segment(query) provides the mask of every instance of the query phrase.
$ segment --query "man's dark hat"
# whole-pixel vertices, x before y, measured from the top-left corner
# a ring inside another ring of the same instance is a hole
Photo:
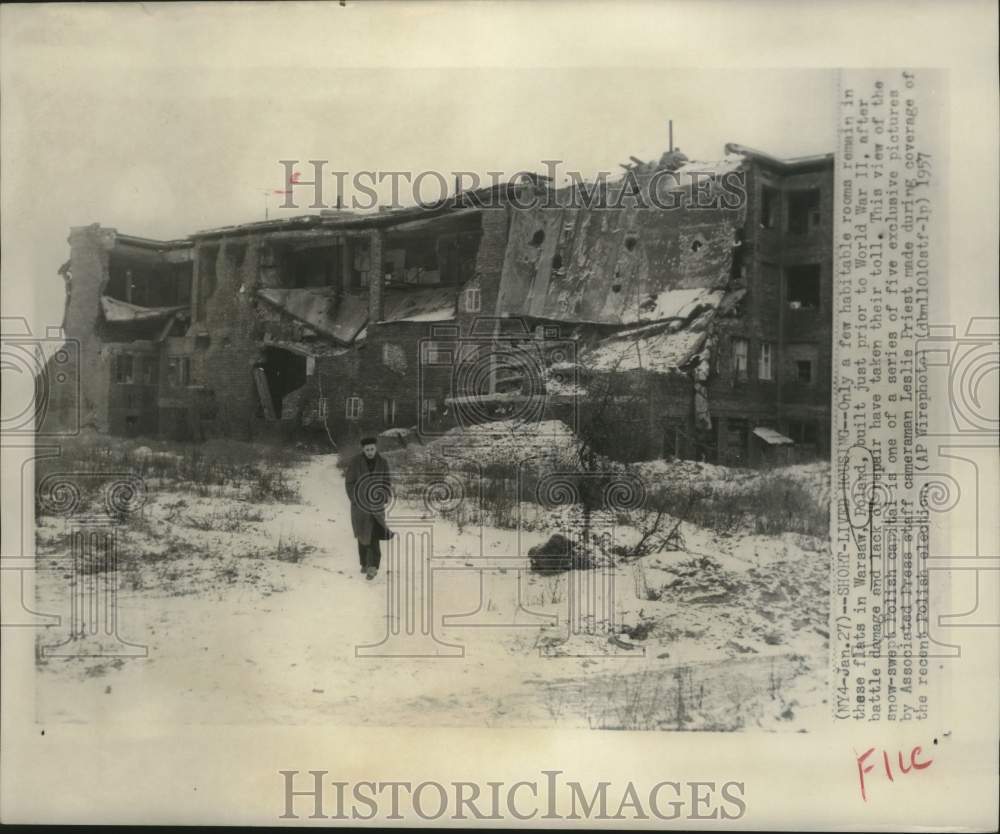
[[[361,446],[369,445],[370,444],[377,445],[377,438],[373,436],[365,436],[361,438],[360,443]]]

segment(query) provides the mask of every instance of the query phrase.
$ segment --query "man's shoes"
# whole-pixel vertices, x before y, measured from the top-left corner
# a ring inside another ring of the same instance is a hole
[[[377,569],[373,567],[369,567],[366,572],[366,577],[369,581],[374,579],[377,574]]]

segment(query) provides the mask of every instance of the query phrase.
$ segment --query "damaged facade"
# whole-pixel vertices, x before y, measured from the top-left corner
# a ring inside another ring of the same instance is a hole
[[[79,407],[82,424],[113,434],[201,438],[213,436],[253,437],[271,431],[328,433],[339,441],[365,432],[416,428],[424,435],[440,433],[458,424],[511,416],[572,418],[591,406],[601,379],[632,379],[643,397],[626,430],[639,441],[633,455],[690,457],[728,463],[755,463],[781,454],[829,454],[832,293],[833,156],[783,160],[731,144],[721,163],[695,163],[674,153],[630,171],[642,184],[664,166],[677,173],[678,189],[690,171],[741,174],[747,199],[700,208],[589,207],[571,201],[525,209],[511,204],[512,189],[545,189],[540,179],[489,192],[500,206],[487,207],[463,193],[439,205],[360,214],[340,211],[203,231],[181,240],[155,242],[94,225],[71,230],[64,332],[81,343],[80,403],[52,403],[51,420],[61,407]]]

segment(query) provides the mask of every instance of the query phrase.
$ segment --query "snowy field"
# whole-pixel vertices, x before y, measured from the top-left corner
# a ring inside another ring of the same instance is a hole
[[[461,657],[357,657],[356,646],[380,643],[389,628],[386,567],[372,583],[360,573],[341,470],[335,454],[298,455],[280,475],[288,487],[284,501],[257,494],[244,483],[195,484],[147,470],[148,501],[142,512],[118,531],[117,624],[120,638],[148,647],[147,657],[52,657],[41,650],[67,640],[70,617],[70,521],[52,515],[38,517],[37,609],[62,616],[62,624],[39,632],[37,715],[41,722],[265,723],[440,726],[575,727],[601,729],[810,731],[827,716],[829,553],[826,538],[789,532],[767,535],[680,523],[682,547],[618,561],[612,569],[615,619],[570,635],[567,618],[570,583],[579,581],[579,571],[541,575],[509,557],[549,539],[542,511],[522,530],[432,516],[419,504],[402,502],[394,511],[433,525],[434,628],[437,639]],[[643,478],[675,484],[714,482],[734,491],[750,489],[760,474],[684,462],[642,464]],[[821,501],[828,466],[818,463],[766,474],[808,484]],[[387,455],[412,467],[436,459],[433,447]],[[549,437],[538,444],[558,459],[561,446]],[[616,530],[622,543],[638,537],[638,530]],[[502,446],[498,460],[514,451]]]

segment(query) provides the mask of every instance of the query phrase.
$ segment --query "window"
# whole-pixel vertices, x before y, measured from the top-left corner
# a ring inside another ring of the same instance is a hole
[[[115,379],[117,384],[131,384],[134,380],[134,357],[130,354],[119,354],[115,360]]]
[[[818,309],[820,305],[820,264],[808,264],[785,268],[787,305],[791,309]]]
[[[322,396],[317,399],[317,411],[319,419],[326,419],[328,415],[328,397]]]
[[[387,427],[391,427],[396,424],[397,414],[397,402],[395,399],[385,398],[383,402],[383,422]]]
[[[742,463],[745,457],[749,439],[749,424],[747,420],[730,418],[725,421],[726,439],[726,451],[727,459],[733,463]]]
[[[350,420],[355,420],[361,418],[363,411],[363,402],[361,398],[357,397],[348,397],[346,400],[346,418]]]
[[[167,363],[167,380],[169,385],[176,386],[187,386],[190,382],[190,357],[173,356],[168,358]]]
[[[424,343],[424,349],[425,363],[429,365],[446,365],[451,364],[452,351],[447,344],[431,341]]]
[[[820,189],[813,189],[790,191],[786,193],[787,209],[787,231],[791,234],[805,235],[819,228],[820,222]]]
[[[760,345],[760,350],[758,358],[758,378],[761,380],[773,380],[773,344],[768,342],[762,342]]]
[[[426,420],[432,420],[437,416],[438,406],[436,400],[427,398],[421,399],[421,415]]]
[[[813,364],[811,360],[796,360],[796,377],[798,382],[808,384],[813,381]]]
[[[748,342],[746,339],[738,338],[732,340],[733,362],[733,372],[736,377],[740,379],[746,379],[748,370]]]
[[[468,312],[480,312],[481,308],[481,292],[479,288],[467,288],[465,291],[465,310]]]
[[[198,300],[196,316],[196,321],[205,321],[208,299],[215,293],[217,281],[216,268],[216,260],[218,256],[218,246],[215,247],[204,247],[199,250],[198,273]]]
[[[142,384],[149,385],[156,385],[158,381],[158,358],[154,356],[146,356],[141,358],[141,372],[140,377]]]
[[[779,192],[774,188],[763,185],[761,195],[761,215],[760,224],[762,228],[769,229],[777,228],[778,222]]]
[[[802,444],[817,445],[819,437],[817,423],[810,421],[788,421],[786,435],[797,443]]]

